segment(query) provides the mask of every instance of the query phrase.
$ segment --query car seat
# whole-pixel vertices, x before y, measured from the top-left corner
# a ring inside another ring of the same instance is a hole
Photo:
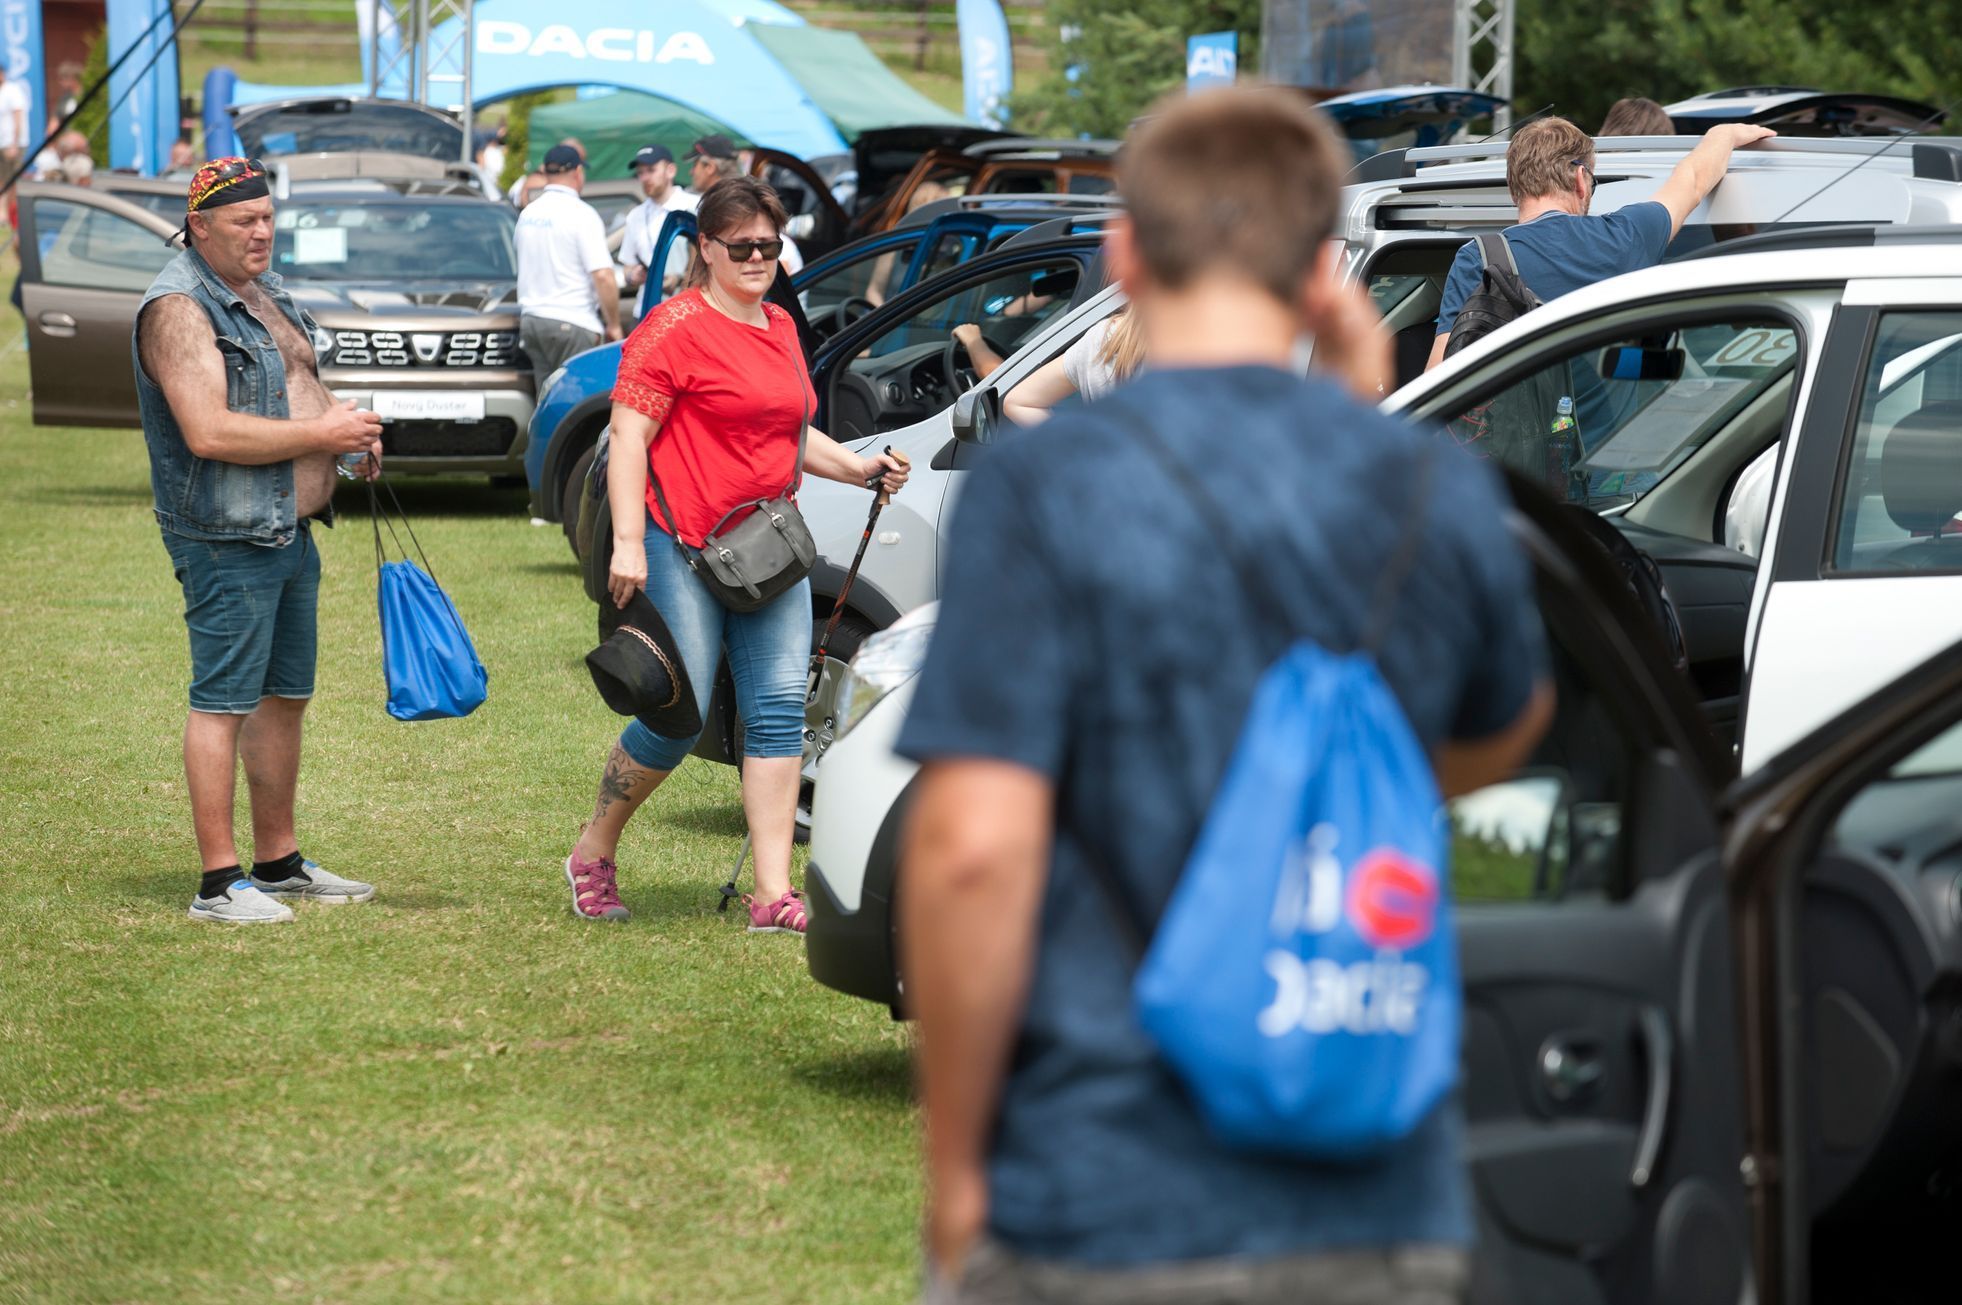
[[[1962,535],[1945,533],[1962,513],[1962,400],[1931,403],[1895,423],[1882,446],[1879,471],[1882,500],[1894,524],[1919,537],[1878,559],[1881,568],[1908,570],[1962,570]]]

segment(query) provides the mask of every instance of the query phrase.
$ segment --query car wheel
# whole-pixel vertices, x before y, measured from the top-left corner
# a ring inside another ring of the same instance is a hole
[[[561,491],[562,526],[568,545],[578,557],[576,533],[584,484],[597,455],[597,446],[586,449],[574,463]]]

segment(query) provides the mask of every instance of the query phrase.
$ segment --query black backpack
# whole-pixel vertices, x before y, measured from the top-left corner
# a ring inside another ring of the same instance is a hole
[[[1550,434],[1561,398],[1575,392],[1567,363],[1562,362],[1516,382],[1489,401],[1461,415],[1448,425],[1455,439],[1475,455],[1499,461],[1546,485],[1558,498],[1573,500],[1580,489],[1572,466],[1579,460],[1576,433]],[[1444,356],[1449,357],[1542,305],[1520,276],[1508,244],[1502,233],[1486,233],[1475,239],[1482,265],[1479,284],[1463,305],[1449,333]]]

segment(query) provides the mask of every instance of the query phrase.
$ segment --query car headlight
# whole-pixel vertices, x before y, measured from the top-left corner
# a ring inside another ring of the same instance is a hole
[[[333,361],[336,349],[336,338],[333,332],[316,325],[312,334],[312,341],[316,356],[316,365],[326,365]]]
[[[834,700],[836,740],[842,740],[883,698],[910,680],[922,668],[935,626],[930,622],[910,625],[904,624],[867,636],[841,677]]]

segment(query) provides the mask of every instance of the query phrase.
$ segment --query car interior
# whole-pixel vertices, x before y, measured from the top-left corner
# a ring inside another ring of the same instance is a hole
[[[1939,310],[1888,314],[1880,323],[1847,472],[1847,489],[1834,544],[1834,569],[1841,573],[1954,571],[1962,568],[1962,418],[1962,312]]]

